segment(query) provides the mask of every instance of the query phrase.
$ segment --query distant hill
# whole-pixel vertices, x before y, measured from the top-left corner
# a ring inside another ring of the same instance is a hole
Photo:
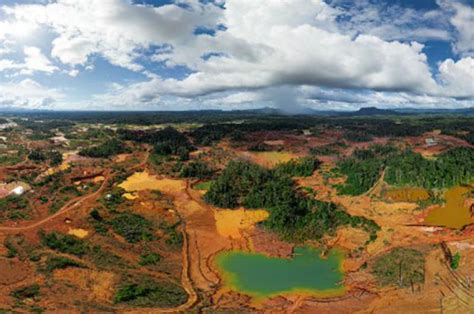
[[[404,108],[382,109],[375,107],[363,107],[356,111],[333,111],[327,110],[321,111],[310,109],[312,113],[305,113],[309,115],[326,116],[370,116],[381,115],[385,116],[390,115],[457,115],[474,115],[474,107],[469,108],[455,109],[434,109],[412,108]]]
[[[305,107],[301,107],[294,110],[266,107],[253,109],[235,110],[220,110],[216,109],[202,110],[176,111],[162,111],[158,110],[154,111],[116,111],[112,110],[96,111],[53,110],[49,109],[35,109],[15,107],[0,107],[0,114],[34,114],[55,115],[63,113],[70,115],[76,114],[81,115],[95,114],[102,112],[107,115],[120,115],[132,112],[139,115],[145,115],[161,113],[178,116],[187,115],[193,116],[210,115],[215,115],[224,117],[237,115],[242,116],[264,115],[268,116],[289,115],[318,116],[376,116],[399,115],[474,115],[474,107],[458,109],[444,109],[404,108],[382,109],[373,106],[369,107],[363,107],[355,111],[319,110]]]
[[[381,115],[399,115],[404,113],[399,112],[389,109],[380,109],[376,107],[364,107],[362,108],[361,108],[357,111],[353,112],[343,113],[353,116],[362,116]]]
[[[470,115],[474,115],[474,107],[470,107],[472,108],[452,109],[435,109],[437,108],[430,109],[408,108],[406,108],[394,109],[394,111],[407,114],[457,114]]]

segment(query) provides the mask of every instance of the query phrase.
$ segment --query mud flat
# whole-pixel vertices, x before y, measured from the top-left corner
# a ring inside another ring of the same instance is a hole
[[[425,223],[429,225],[447,227],[447,228],[460,229],[469,224],[472,223],[471,213],[469,208],[465,202],[466,195],[474,189],[471,187],[457,186],[459,187],[454,187],[446,191],[445,196],[446,201],[445,205],[438,207],[432,210],[425,219]]]
[[[183,180],[165,179],[160,179],[150,174],[146,171],[142,172],[138,172],[127,178],[127,180],[118,185],[122,188],[128,192],[134,192],[146,190],[158,190],[164,192],[173,192],[177,190],[181,190],[185,188],[185,183]]]
[[[216,264],[224,280],[225,285],[231,289],[258,299],[263,299],[280,295],[289,295],[293,294],[323,297],[330,297],[339,296],[345,293],[346,289],[341,283],[344,277],[342,269],[343,254],[336,250],[331,251],[326,258],[322,258],[319,251],[308,247],[298,247],[294,249],[292,259],[270,257],[262,254],[237,251],[221,252],[216,258]]]
[[[430,194],[428,190],[421,188],[395,188],[397,189],[392,189],[385,192],[384,195],[387,199],[397,202],[415,202],[428,200],[430,198]]]
[[[264,210],[250,210],[238,209],[236,210],[221,210],[215,211],[214,215],[216,222],[216,226],[218,233],[225,237],[229,237],[239,239],[242,237],[242,230],[252,229],[256,223],[266,220],[270,214]]]

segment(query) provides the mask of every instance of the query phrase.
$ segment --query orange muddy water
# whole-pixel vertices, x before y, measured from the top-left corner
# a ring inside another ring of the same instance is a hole
[[[468,206],[465,202],[466,196],[474,189],[469,187],[459,186],[458,187],[454,187],[446,191],[445,195],[446,203],[442,206],[440,206],[432,210],[425,219],[425,223],[436,226],[442,226],[456,229],[460,229],[472,222],[470,210]]]

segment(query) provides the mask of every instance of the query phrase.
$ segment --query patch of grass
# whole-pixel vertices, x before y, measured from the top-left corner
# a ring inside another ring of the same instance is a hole
[[[396,248],[376,259],[376,260],[372,267],[372,271],[381,286],[394,285],[401,287],[409,287],[415,284],[420,284],[424,282],[424,272],[425,258],[423,254],[415,249],[405,248]]]
[[[177,285],[167,282],[157,282],[147,279],[137,283],[128,283],[119,287],[114,297],[114,303],[125,303],[129,305],[143,307],[149,306],[168,307],[176,306],[184,303],[187,299],[187,295],[184,289]]]
[[[212,183],[212,181],[208,181],[206,182],[201,182],[195,185],[194,186],[193,188],[197,190],[202,190],[206,191],[209,190]]]

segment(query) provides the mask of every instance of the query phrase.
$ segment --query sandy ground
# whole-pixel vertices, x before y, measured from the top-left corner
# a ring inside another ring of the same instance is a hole
[[[164,193],[172,193],[183,188],[185,186],[185,182],[181,180],[169,179],[160,179],[150,174],[146,171],[136,173],[131,176],[124,182],[118,185],[122,188],[128,192],[133,192],[147,190],[158,190]]]
[[[78,229],[70,229],[68,232],[69,235],[72,235],[82,239],[83,238],[87,237],[87,236],[89,233],[89,231],[84,229],[76,228]]]
[[[270,214],[264,210],[246,210],[242,208],[241,209],[229,210],[215,210],[214,215],[216,222],[216,227],[218,233],[225,237],[229,237],[233,239],[239,239],[243,237],[242,233],[243,231],[252,229],[256,223],[266,220]]]

